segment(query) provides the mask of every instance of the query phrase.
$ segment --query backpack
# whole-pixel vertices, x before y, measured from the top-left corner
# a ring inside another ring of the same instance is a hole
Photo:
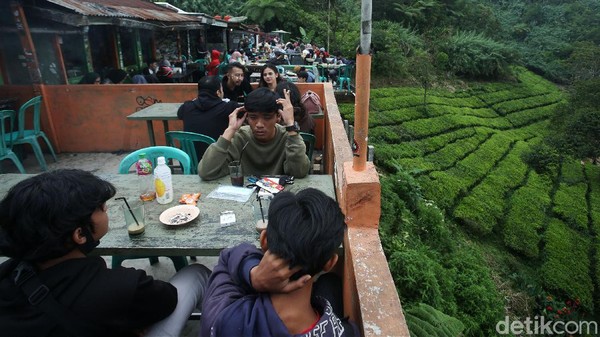
[[[308,90],[302,95],[301,100],[300,100],[304,107],[307,113],[311,114],[315,114],[322,113],[323,108],[321,103],[320,98],[316,93],[310,90]]]

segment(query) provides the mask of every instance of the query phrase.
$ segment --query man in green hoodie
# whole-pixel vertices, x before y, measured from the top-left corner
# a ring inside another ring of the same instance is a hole
[[[289,91],[284,91],[285,98],[280,98],[277,93],[271,91],[267,88],[258,88],[247,96],[244,107],[234,110],[229,116],[229,123],[227,128],[217,141],[209,146],[198,166],[198,171],[201,178],[205,180],[213,180],[229,174],[228,165],[231,161],[240,160],[244,175],[289,175],[299,178],[305,177],[309,171],[309,160],[306,154],[306,146],[299,132],[299,127],[294,118],[293,107],[290,101]],[[247,126],[242,126],[245,121],[249,122]],[[281,120],[283,125],[278,125]]]

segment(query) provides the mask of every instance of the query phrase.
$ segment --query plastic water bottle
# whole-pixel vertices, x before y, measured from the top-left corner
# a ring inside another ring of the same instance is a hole
[[[159,204],[165,204],[169,203],[173,201],[173,193],[171,172],[170,168],[166,164],[165,157],[160,156],[157,160],[157,165],[154,171],[154,185],[156,193],[156,199]]]
[[[152,169],[152,165],[151,161],[147,158],[145,153],[141,153],[138,157],[139,158],[136,164],[136,171],[138,178],[139,183],[140,199],[143,201],[151,201],[155,199],[155,194],[153,180]]]

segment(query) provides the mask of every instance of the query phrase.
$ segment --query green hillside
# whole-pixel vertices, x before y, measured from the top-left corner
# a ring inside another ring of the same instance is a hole
[[[404,305],[408,307],[423,302],[464,322],[467,336],[492,336],[494,323],[504,317],[504,308],[517,317],[544,315],[557,320],[559,315],[546,311],[550,297],[553,305],[568,307],[570,303],[580,303],[559,319],[590,317],[600,296],[594,291],[600,284],[597,232],[600,228],[600,167],[565,158],[556,167],[543,174],[532,170],[521,158],[546,135],[553,108],[565,98],[555,85],[520,67],[515,72],[516,81],[475,84],[469,89],[458,91],[430,90],[426,111],[422,106],[423,94],[421,89],[404,87],[373,89],[371,93],[369,141],[375,148],[375,163],[382,174],[383,215],[381,221],[381,237]],[[343,117],[353,122],[353,104],[339,104]],[[477,310],[469,311],[464,292],[478,298],[472,301]],[[523,297],[528,304],[520,308],[510,301]],[[433,215],[438,207],[444,215]]]

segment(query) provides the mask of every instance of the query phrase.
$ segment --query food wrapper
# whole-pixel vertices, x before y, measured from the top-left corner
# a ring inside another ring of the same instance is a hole
[[[201,193],[194,193],[190,194],[183,194],[179,200],[180,205],[181,204],[196,205],[201,195]]]

